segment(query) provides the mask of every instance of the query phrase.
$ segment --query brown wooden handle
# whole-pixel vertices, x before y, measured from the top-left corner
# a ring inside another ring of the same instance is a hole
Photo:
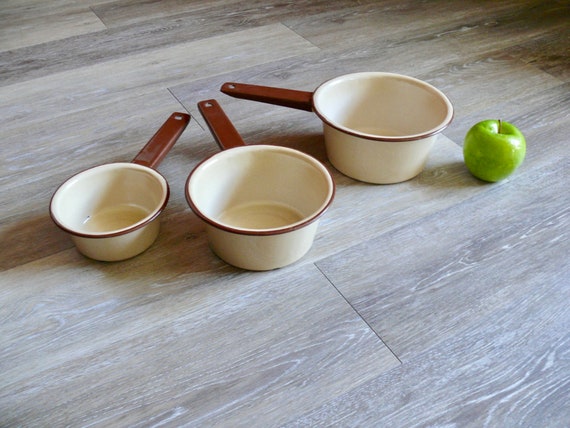
[[[251,100],[312,112],[313,108],[312,100],[313,94],[312,92],[294,90],[239,83],[227,82],[221,86],[221,92],[236,98]]]
[[[214,98],[209,100],[201,101],[198,104],[198,108],[205,120],[216,142],[222,150],[246,145],[245,143],[240,135],[217,101]]]
[[[191,116],[185,113],[175,112],[168,118],[154,135],[131,162],[155,169],[174,145],[187,126],[190,121]]]

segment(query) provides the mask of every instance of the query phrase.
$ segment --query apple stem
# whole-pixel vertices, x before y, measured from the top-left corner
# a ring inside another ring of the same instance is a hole
[[[501,134],[502,132],[501,133],[502,129],[502,121],[500,118],[498,121],[498,133]]]

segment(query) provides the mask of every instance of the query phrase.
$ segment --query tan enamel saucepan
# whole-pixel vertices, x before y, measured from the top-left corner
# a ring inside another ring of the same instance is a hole
[[[165,178],[155,169],[173,146],[189,123],[190,117],[187,113],[177,113],[172,114],[131,162],[105,164],[88,169],[73,176],[63,183],[55,192],[50,202],[50,214],[56,225],[69,234],[79,251],[86,256],[100,261],[116,261],[130,258],[146,250],[155,240],[159,231],[159,216],[167,204],[169,197],[169,187]]]
[[[412,178],[421,172],[437,135],[449,125],[453,117],[453,107],[448,98],[439,90],[426,82],[404,75],[380,72],[361,72],[337,77],[320,85],[314,92],[310,92],[231,82],[225,83],[220,91],[234,97],[315,112],[322,121],[328,158],[335,168],[349,177],[366,182],[382,184],[401,182]]]
[[[322,163],[307,154],[290,148],[267,145],[246,145],[215,99],[198,102],[198,107],[222,151],[201,162],[189,175],[186,185],[186,198],[190,207],[205,223],[211,248],[222,259],[231,265],[250,270],[268,270],[283,267],[300,259],[311,248],[320,218],[325,212],[333,200],[335,189],[332,177]]]

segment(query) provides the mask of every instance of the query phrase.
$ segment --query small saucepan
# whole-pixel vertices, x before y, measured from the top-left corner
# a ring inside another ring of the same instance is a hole
[[[176,112],[171,115],[131,162],[105,164],[88,169],[73,176],[63,183],[52,196],[50,206],[50,214],[55,224],[70,235],[80,253],[90,258],[103,261],[117,261],[134,257],[148,248],[155,240],[159,231],[159,216],[167,204],[170,194],[167,180],[155,169],[173,146],[187,126],[190,120],[189,114]]]
[[[333,166],[347,176],[365,182],[380,184],[395,183],[411,179],[421,172],[437,135],[451,123],[453,116],[453,107],[448,98],[439,90],[426,82],[404,75],[380,72],[362,72],[340,76],[321,84],[314,92],[310,92],[239,83],[224,83],[220,90],[230,96],[315,112],[322,121],[327,155]]]
[[[333,200],[335,188],[332,176],[322,163],[311,156],[294,149],[269,145],[246,145],[218,103],[214,99],[198,102],[198,107],[219,146],[222,150],[198,164],[190,174],[186,184],[186,198],[190,207],[205,223],[210,246],[215,254],[229,264],[248,270],[261,271],[279,268],[295,262],[308,252],[312,245],[319,221]]]

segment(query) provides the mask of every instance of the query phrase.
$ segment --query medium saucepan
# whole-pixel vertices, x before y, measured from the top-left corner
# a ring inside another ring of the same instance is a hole
[[[50,214],[55,224],[70,235],[79,252],[90,258],[103,261],[117,261],[134,257],[148,248],[155,240],[159,231],[159,216],[167,204],[170,194],[167,180],[155,169],[173,146],[189,123],[190,118],[189,114],[176,112],[171,115],[131,162],[110,163],[90,168],[71,177],[58,188],[52,197],[50,205]]]
[[[201,162],[189,175],[186,185],[186,198],[190,207],[205,223],[211,249],[224,261],[239,268],[257,271],[270,270],[288,265],[296,261],[308,252],[312,245],[319,221],[333,200],[335,188],[331,174],[318,160],[295,149],[268,145],[246,145],[216,100],[207,100],[198,103],[198,107],[222,151]]]
[[[381,184],[395,183],[411,179],[421,172],[437,135],[449,125],[453,118],[453,107],[448,98],[439,90],[426,82],[404,75],[380,72],[361,72],[338,77],[321,84],[314,92],[310,92],[239,83],[224,83],[220,90],[230,96],[315,112],[322,121],[327,155],[333,166],[345,175],[365,182]]]

